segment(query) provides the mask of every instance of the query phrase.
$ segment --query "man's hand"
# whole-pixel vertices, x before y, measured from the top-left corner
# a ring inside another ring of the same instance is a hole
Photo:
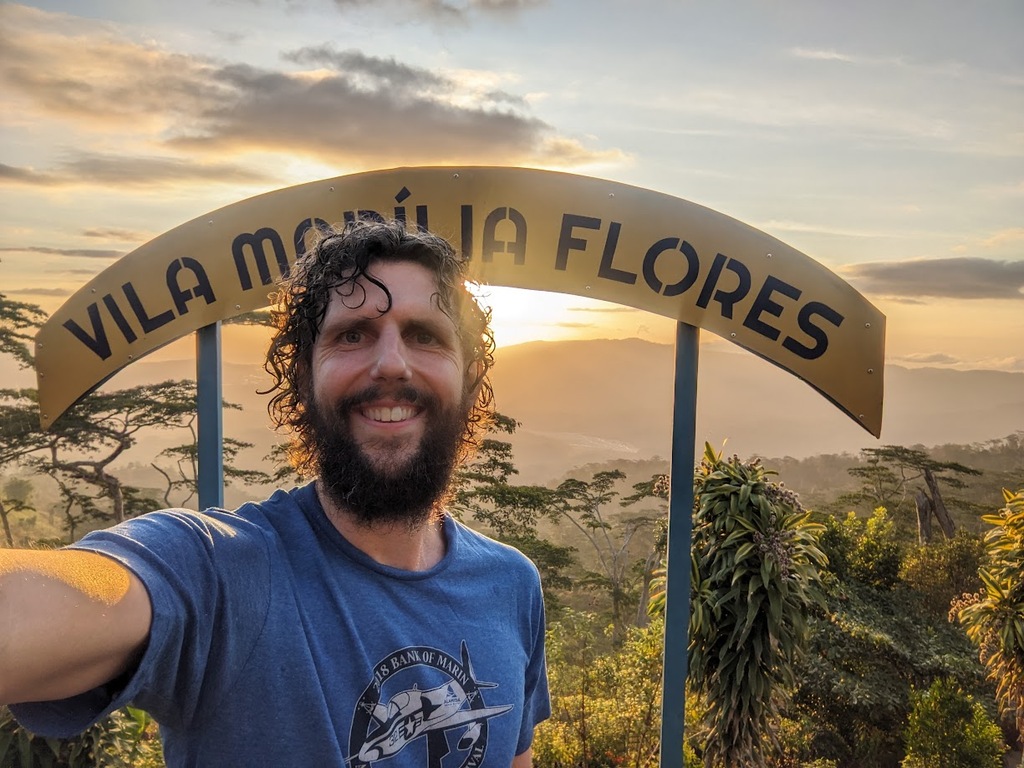
[[[110,681],[126,671],[145,647],[153,612],[147,591],[137,577],[115,561],[98,554],[75,550],[0,550],[0,704],[60,699],[83,692]]]

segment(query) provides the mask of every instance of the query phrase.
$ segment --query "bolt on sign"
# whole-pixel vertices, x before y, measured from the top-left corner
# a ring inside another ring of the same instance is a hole
[[[816,261],[765,233],[708,208],[658,192],[585,176],[511,167],[409,167],[355,174],[289,187],[237,202],[178,226],[124,256],[75,293],[42,327],[35,342],[42,427],[132,361],[201,327],[267,306],[277,281],[304,252],[315,229],[363,217],[404,219],[449,239],[470,263],[470,277],[483,284],[567,293],[641,309],[711,331],[797,375],[877,438],[881,430],[885,317],[850,285]]]

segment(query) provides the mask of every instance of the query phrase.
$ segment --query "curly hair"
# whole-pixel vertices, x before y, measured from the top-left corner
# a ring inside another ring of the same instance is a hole
[[[392,299],[388,287],[368,272],[374,262],[409,262],[424,266],[435,276],[439,306],[455,323],[466,367],[465,392],[478,391],[467,418],[460,454],[465,457],[477,447],[479,436],[493,418],[493,394],[488,374],[493,364],[494,340],[490,326],[491,310],[480,305],[467,287],[465,276],[466,264],[445,239],[419,228],[407,229],[404,220],[376,221],[360,219],[338,228],[321,229],[312,245],[280,282],[271,318],[276,331],[270,343],[264,366],[273,379],[273,385],[262,393],[273,393],[267,408],[275,427],[291,429],[293,437],[288,456],[295,469],[307,477],[317,472],[312,455],[313,429],[307,403],[312,393],[312,352],[333,293],[340,289],[346,295],[363,290],[360,279],[383,290],[387,301],[381,313],[389,311]]]

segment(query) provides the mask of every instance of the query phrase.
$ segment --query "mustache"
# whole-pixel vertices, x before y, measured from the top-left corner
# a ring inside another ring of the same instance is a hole
[[[384,399],[421,406],[429,409],[436,405],[436,398],[429,394],[421,391],[410,385],[404,385],[396,389],[390,389],[386,392],[381,386],[374,385],[358,392],[347,396],[338,401],[335,411],[340,415],[346,414],[356,407]]]

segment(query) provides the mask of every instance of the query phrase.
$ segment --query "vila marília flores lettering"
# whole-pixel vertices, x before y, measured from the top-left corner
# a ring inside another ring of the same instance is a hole
[[[461,249],[466,258],[479,258],[484,262],[511,257],[514,266],[528,268],[528,253],[555,254],[549,266],[530,263],[529,268],[545,267],[557,271],[568,271],[570,262],[601,253],[593,279],[613,281],[665,297],[688,296],[701,311],[717,313],[772,341],[799,358],[810,361],[821,357],[829,347],[829,329],[841,326],[844,316],[822,301],[804,299],[805,290],[770,273],[755,287],[751,271],[741,258],[720,253],[701,254],[682,236],[660,238],[646,249],[638,271],[624,270],[618,246],[624,224],[569,212],[562,214],[556,242],[530,242],[527,219],[512,206],[491,209],[484,219],[480,253],[474,253],[474,206],[465,204],[460,209]],[[289,249],[278,230],[265,226],[233,237],[230,250],[234,269],[202,263],[189,255],[171,259],[164,269],[166,299],[157,306],[145,306],[132,280],[87,305],[84,318],[66,320],[62,326],[103,361],[112,355],[109,333],[120,333],[128,344],[188,314],[193,301],[215,304],[221,289],[209,275],[236,283],[223,288],[232,296],[272,285],[277,276],[285,276],[296,257],[304,252],[308,231],[329,226],[323,219],[305,219],[294,228]],[[794,313],[802,338],[782,334],[771,319]],[[376,211],[344,211],[343,219],[382,218]],[[416,225],[428,227],[427,205],[415,206]],[[515,234],[513,239],[498,239],[499,225]],[[670,285],[659,275],[681,273]],[[406,208],[395,207],[395,218],[406,218]],[[223,320],[238,313],[233,307],[221,316]]]

